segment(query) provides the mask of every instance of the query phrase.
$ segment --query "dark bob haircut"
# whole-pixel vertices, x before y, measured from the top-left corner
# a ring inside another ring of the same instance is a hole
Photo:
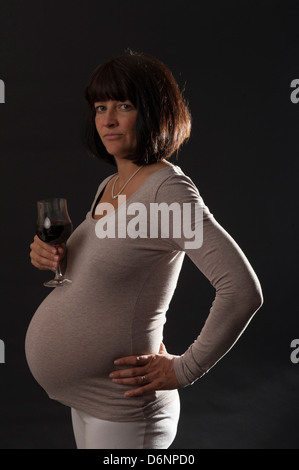
[[[178,152],[181,145],[189,138],[191,130],[191,117],[190,112],[176,81],[171,72],[161,61],[147,54],[129,51],[123,55],[110,60],[98,66],[92,74],[85,90],[85,97],[89,105],[85,129],[85,143],[91,154],[116,166],[115,158],[107,152],[97,132],[95,125],[95,112],[94,103],[98,101],[116,100],[121,101],[130,100],[137,109],[136,132],[137,147],[135,153],[124,157],[139,165],[150,164],[170,157],[174,152]]]

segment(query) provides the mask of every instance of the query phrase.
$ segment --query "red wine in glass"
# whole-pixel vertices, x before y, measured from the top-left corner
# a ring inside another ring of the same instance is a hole
[[[54,220],[49,223],[49,227],[47,223],[42,225],[36,224],[36,232],[39,238],[43,241],[50,244],[54,245],[58,245],[66,242],[72,232],[72,223],[65,224],[63,220]]]
[[[65,243],[71,234],[73,229],[72,223],[68,213],[66,199],[62,198],[51,198],[38,201],[37,204],[37,210],[36,233],[40,239],[44,242],[57,247],[63,243]],[[70,279],[66,279],[62,274],[60,266],[56,269],[55,278],[44,283],[45,286],[50,287],[58,287],[72,282]]]

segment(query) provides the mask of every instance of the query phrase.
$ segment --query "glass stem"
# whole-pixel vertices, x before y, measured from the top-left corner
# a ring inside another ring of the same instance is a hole
[[[53,279],[57,280],[60,280],[63,276],[63,274],[62,274],[60,265],[58,265],[58,267],[56,269],[55,274],[55,278]]]
[[[56,269],[55,274],[55,278],[53,279],[57,280],[61,280],[59,279],[63,278],[63,273],[62,275],[61,268],[60,263],[59,263]],[[57,250],[57,254],[58,252],[59,245],[54,245]]]

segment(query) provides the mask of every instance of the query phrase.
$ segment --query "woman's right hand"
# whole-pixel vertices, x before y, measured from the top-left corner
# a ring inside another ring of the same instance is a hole
[[[64,243],[58,247],[51,245],[40,240],[36,234],[34,239],[30,246],[31,250],[30,255],[32,265],[41,270],[50,270],[55,271],[59,263],[64,259],[66,251],[66,247]]]

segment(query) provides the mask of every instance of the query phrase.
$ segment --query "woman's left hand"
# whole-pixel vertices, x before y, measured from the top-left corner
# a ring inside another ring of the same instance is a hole
[[[136,385],[136,388],[126,391],[125,396],[130,397],[142,395],[151,391],[164,390],[170,390],[179,388],[180,386],[175,374],[173,364],[173,360],[176,356],[168,354],[163,343],[161,343],[159,353],[157,354],[153,354],[134,356],[130,356],[117,359],[114,364],[118,366],[134,366],[131,368],[127,368],[112,372],[109,376],[114,383],[126,385]]]

